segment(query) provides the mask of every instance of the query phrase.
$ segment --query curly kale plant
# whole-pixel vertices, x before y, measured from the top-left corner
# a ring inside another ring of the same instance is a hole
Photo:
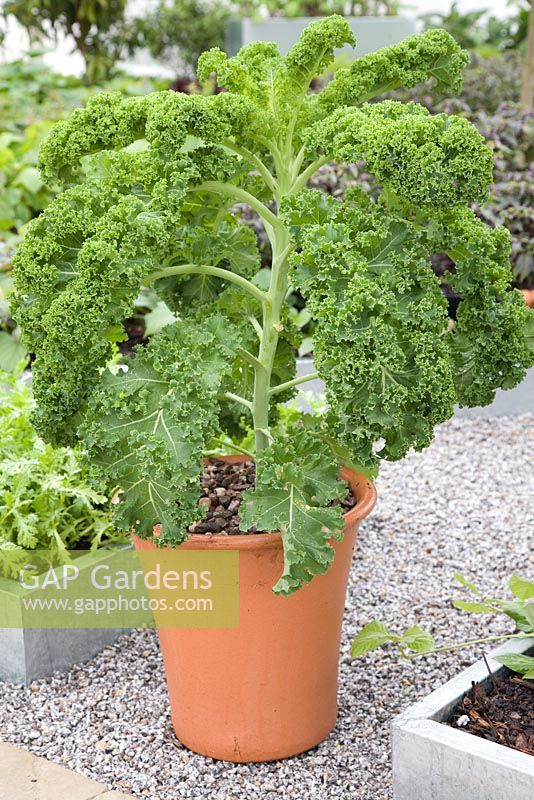
[[[492,158],[479,133],[465,119],[436,115],[415,104],[366,102],[386,91],[432,79],[439,89],[458,90],[467,57],[445,31],[433,30],[367,56],[340,70],[320,94],[309,94],[310,81],[332,61],[334,49],[355,41],[343,18],[334,16],[310,25],[284,58],[272,44],[254,43],[229,60],[218,48],[202,54],[197,71],[202,82],[215,73],[223,94],[187,96],[166,91],[136,98],[102,93],[53,129],[40,152],[43,179],[64,184],[64,191],[30,227],[16,258],[15,315],[34,354],[35,423],[42,436],[57,444],[81,444],[97,479],[121,491],[115,510],[117,525],[149,538],[161,522],[160,544],[179,544],[202,511],[197,505],[203,453],[219,438],[253,428],[257,469],[256,488],[245,495],[241,524],[282,531],[286,570],[274,590],[286,595],[328,568],[334,551],[328,541],[343,534],[341,509],[330,502],[340,494],[339,459],[373,472],[381,458],[396,459],[431,442],[434,426],[452,416],[454,404],[489,404],[497,388],[517,385],[533,360],[528,341],[533,325],[519,293],[509,290],[508,232],[486,227],[468,208],[484,198],[492,177]],[[293,396],[297,384],[315,377],[295,378],[297,335],[285,303],[289,290],[301,291],[316,323],[315,355],[317,371],[326,384],[328,411],[289,432],[276,433],[277,404]],[[115,354],[140,286],[152,286],[176,317],[119,366]],[[378,201],[353,191],[342,202],[307,188],[308,181],[326,161],[353,162],[363,158],[381,190]],[[450,327],[440,287],[429,262],[435,252],[449,253],[457,268],[448,278],[463,298],[455,327]],[[251,208],[263,224],[271,249],[269,280],[261,272],[256,236],[241,220],[237,205]]]

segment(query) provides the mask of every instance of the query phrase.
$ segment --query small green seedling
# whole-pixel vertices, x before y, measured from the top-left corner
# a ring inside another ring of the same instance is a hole
[[[494,615],[503,614],[513,620],[517,629],[517,633],[490,636],[456,643],[437,646],[431,634],[415,625],[401,634],[392,633],[385,624],[377,620],[370,621],[357,635],[352,646],[352,657],[358,657],[389,644],[395,645],[402,657],[410,660],[420,656],[455,650],[475,645],[502,640],[528,638],[534,636],[534,583],[514,575],[509,579],[509,587],[515,599],[511,600],[496,598],[483,594],[475,584],[456,573],[455,579],[475,597],[475,601],[454,600],[453,606],[469,613]],[[495,660],[528,679],[534,679],[534,657],[521,654],[509,654],[495,657]]]

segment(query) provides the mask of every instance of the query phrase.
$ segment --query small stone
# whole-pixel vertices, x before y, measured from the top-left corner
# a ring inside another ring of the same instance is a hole
[[[99,751],[104,751],[109,748],[108,742],[104,739],[101,740],[95,744],[95,749]]]

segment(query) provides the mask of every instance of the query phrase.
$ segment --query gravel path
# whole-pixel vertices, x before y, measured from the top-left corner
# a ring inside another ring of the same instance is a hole
[[[154,633],[134,632],[84,666],[24,689],[10,685],[0,686],[0,737],[144,800],[178,800],[184,798],[223,800],[331,800],[389,800],[391,796],[388,724],[393,715],[427,693],[481,655],[481,651],[442,655],[413,663],[399,663],[393,655],[368,657],[353,663],[348,655],[351,638],[359,627],[376,615],[394,627],[417,623],[427,627],[440,639],[459,639],[510,627],[467,616],[451,608],[450,599],[456,592],[452,575],[459,570],[491,592],[504,591],[508,575],[515,571],[531,577],[534,571],[534,469],[534,415],[511,419],[455,420],[441,427],[431,447],[396,464],[385,465],[379,480],[379,505],[362,528],[354,567],[344,629],[339,720],[333,735],[311,753],[283,762],[261,765],[229,765],[193,755],[174,742],[170,729],[162,667]]]

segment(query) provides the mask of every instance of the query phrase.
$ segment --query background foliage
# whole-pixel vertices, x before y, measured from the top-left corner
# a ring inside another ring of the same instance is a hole
[[[86,475],[76,451],[69,448],[56,448],[43,442],[36,434],[30,422],[30,415],[34,405],[28,383],[19,378],[17,373],[11,376],[0,372],[0,550],[21,548],[50,550],[62,561],[67,560],[67,549],[97,547],[105,543],[124,541],[124,536],[116,531],[112,523],[107,500],[90,488]]]
[[[229,5],[219,0],[160,0],[156,7],[145,16],[134,20],[129,26],[128,49],[132,55],[140,47],[146,47],[154,58],[163,60],[167,66],[172,66],[178,75],[184,71],[189,78],[194,74],[198,58],[202,52],[213,47],[224,47],[226,25],[231,13]]]
[[[264,4],[271,16],[298,17],[309,16],[313,17],[334,14],[350,16],[393,15],[397,14],[402,3],[395,0],[351,0],[347,3],[340,0],[266,0],[266,2],[244,3],[246,11],[246,6],[258,7]]]
[[[513,51],[521,47],[526,39],[530,6],[529,0],[509,0],[508,7],[511,11],[505,18],[497,17],[488,13],[482,4],[480,9],[461,13],[456,2],[452,2],[450,9],[444,13],[431,13],[421,16],[426,28],[438,27],[447,30],[464,49],[475,50],[487,56],[496,52]]]
[[[71,37],[76,48],[85,61],[85,75],[87,82],[92,83],[108,78],[123,47],[123,28],[126,0],[76,0],[69,1],[61,0],[8,0],[3,6],[4,15],[13,15],[28,32],[32,42],[50,42],[58,32]]]

